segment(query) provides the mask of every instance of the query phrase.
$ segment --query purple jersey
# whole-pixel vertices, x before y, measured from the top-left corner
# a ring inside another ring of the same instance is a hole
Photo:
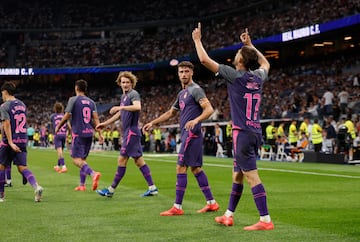
[[[140,136],[142,134],[141,133],[139,129],[139,111],[132,112],[132,111],[121,110],[122,131],[123,136],[127,136],[126,135],[130,130],[135,133],[135,134]],[[120,106],[127,106],[132,105],[134,101],[140,101],[140,96],[138,92],[133,89],[127,93],[122,95],[121,97],[121,101]]]
[[[26,108],[25,104],[21,101],[17,99],[13,100],[7,101],[1,105],[0,110],[1,121],[10,120],[12,138],[13,142],[20,147],[26,147],[27,139],[27,125],[26,112]],[[5,132],[3,132],[3,137],[2,139],[3,143],[8,144],[8,141]]]
[[[121,156],[128,157],[138,157],[142,156],[141,133],[139,127],[139,111],[134,111],[136,112],[131,111],[121,110],[122,131],[122,135],[123,139],[122,146],[120,152]],[[120,106],[126,106],[133,105],[133,101],[140,101],[140,95],[136,90],[132,89],[132,90],[125,94],[121,95],[121,101]]]
[[[186,88],[180,91],[175,102],[174,102],[173,106],[176,110],[180,110],[180,129],[182,133],[187,122],[196,118],[202,114],[203,110],[199,103],[199,100],[206,97],[204,90],[196,83],[192,83]],[[201,122],[199,122],[193,129],[192,131],[194,134],[201,135]]]
[[[69,100],[65,110],[66,113],[71,113],[71,119],[72,133],[77,136],[84,137],[92,137],[94,131],[92,123],[93,121],[92,117],[94,112],[98,112],[94,101],[86,96],[72,96]]]
[[[56,134],[55,133],[55,128],[60,122],[64,115],[63,113],[53,113],[52,115],[51,113],[50,119],[52,127],[52,133],[55,134],[55,136],[64,137],[66,137],[67,128],[67,124],[65,123],[59,130]]]
[[[202,166],[203,159],[202,158],[202,147],[203,139],[201,131],[201,123],[198,123],[193,129],[188,131],[184,129],[187,122],[196,118],[202,114],[203,110],[199,103],[199,100],[206,97],[205,93],[201,87],[196,83],[192,83],[185,89],[179,92],[177,99],[173,104],[173,108],[180,111],[180,118],[181,140],[181,145],[178,157],[178,161],[177,164],[181,166],[200,167]]]
[[[267,78],[267,72],[263,69],[258,69],[254,71],[237,71],[232,67],[225,65],[219,65],[219,73],[227,82],[229,98],[231,110],[231,114],[233,125],[233,129],[237,129],[249,131],[257,133],[262,133],[260,122],[260,110],[261,96],[263,83]]]

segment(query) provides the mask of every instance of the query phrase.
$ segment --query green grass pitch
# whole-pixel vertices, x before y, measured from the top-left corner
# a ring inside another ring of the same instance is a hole
[[[183,203],[184,215],[175,217],[161,217],[159,213],[170,208],[175,200],[175,175],[176,155],[156,156],[152,154],[144,154],[145,160],[149,165],[155,182],[159,190],[158,196],[144,198],[139,196],[148,188],[145,181],[130,158],[125,176],[117,189],[113,198],[101,197],[91,190],[91,178],[87,176],[87,192],[74,192],[79,180],[79,169],[73,165],[68,153],[64,154],[69,173],[59,174],[52,169],[57,160],[55,150],[28,149],[28,166],[44,189],[42,202],[35,204],[33,190],[29,185],[23,186],[21,177],[14,166],[12,174],[13,187],[6,189],[6,201],[0,204],[0,212],[2,220],[0,228],[0,241],[122,241],[278,241],[360,241],[360,166],[310,163],[298,163],[258,161],[259,172],[267,192],[269,212],[275,225],[274,231],[244,231],[243,227],[257,222],[259,218],[249,186],[245,184],[243,195],[235,213],[234,226],[227,227],[216,224],[213,217],[221,215],[226,210],[232,182],[231,178],[232,160],[226,158],[204,157],[204,168],[215,198],[221,207],[218,212],[199,214],[195,211],[205,206],[205,200],[192,174],[188,171],[188,184]],[[91,152],[88,158],[88,163],[93,169],[102,173],[98,188],[110,186],[116,170],[118,152],[107,152]]]

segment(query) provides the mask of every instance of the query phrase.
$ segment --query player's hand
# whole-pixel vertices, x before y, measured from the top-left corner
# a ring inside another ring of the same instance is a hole
[[[201,24],[199,21],[198,26],[198,27],[194,29],[192,33],[192,37],[194,41],[197,40],[201,40]]]
[[[247,28],[246,27],[244,34],[243,32],[240,36],[240,39],[244,45],[252,46],[252,44],[250,36]]]
[[[115,106],[111,108],[109,112],[111,115],[112,115],[121,110],[121,106]]]
[[[198,123],[199,122],[195,120],[192,120],[188,121],[185,125],[185,129],[188,131],[193,129]]]
[[[146,124],[145,124],[142,129],[143,133],[145,133],[145,131],[149,131],[152,127],[154,125],[150,122]]]
[[[104,142],[104,138],[100,132],[99,134],[99,139],[98,140],[100,145],[102,145]]]
[[[21,152],[21,150],[16,144],[12,143],[10,144],[9,144],[12,149],[16,152]]]
[[[104,124],[103,123],[99,123],[95,128],[95,130],[99,131],[100,130],[104,128]]]
[[[58,125],[55,127],[55,131],[54,129],[55,134],[59,131],[59,127]]]

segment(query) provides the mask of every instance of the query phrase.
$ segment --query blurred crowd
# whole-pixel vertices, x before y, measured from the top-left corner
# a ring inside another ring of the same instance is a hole
[[[160,0],[148,2],[143,1],[111,1],[107,4],[85,1],[57,1],[51,2],[39,0],[30,2],[22,0],[18,1],[3,0],[0,4],[0,29],[5,30],[21,29],[17,32],[5,32],[2,36],[3,40],[0,49],[0,62],[2,67],[30,67],[89,66],[144,63],[165,60],[188,55],[194,52],[190,34],[197,21],[203,21],[204,42],[209,50],[212,50],[239,43],[239,34],[245,27],[249,28],[253,39],[258,39],[312,24],[325,22],[360,13],[360,2],[355,0],[336,0],[329,4],[326,0],[314,1],[307,0],[297,1],[252,0],[244,1],[224,1],[220,3],[214,0],[184,1],[180,2]],[[10,40],[6,38],[7,34],[11,36]]]
[[[269,80],[264,83],[263,98],[261,106],[261,116],[262,120],[271,119],[299,119],[306,118],[323,120],[330,115],[337,121],[349,114],[360,114],[360,94],[359,75],[346,72],[346,66],[341,66],[337,59],[323,63],[310,64],[305,66],[294,66],[288,70],[282,69],[274,69],[270,70]],[[60,101],[65,105],[69,97],[74,95],[73,86],[75,80],[67,80],[67,86],[53,84],[49,85],[43,84],[31,84],[31,81],[20,81],[17,96],[25,101],[28,107],[28,118],[30,123],[37,124],[47,124],[55,102]],[[169,109],[181,88],[175,72],[171,79],[166,83],[148,82],[140,80],[140,84],[136,88],[142,97],[142,111],[140,117],[140,123],[147,123]],[[209,121],[216,122],[225,122],[231,119],[225,80],[215,77],[210,79],[204,78],[200,75],[196,75],[195,80],[205,91],[215,110]],[[112,82],[102,82],[96,85],[92,83],[89,87],[88,95],[97,102],[101,120],[107,118],[109,109],[114,105],[118,105],[122,91]],[[164,124],[176,124],[179,117],[175,117]],[[341,70],[331,71],[331,66],[337,66]],[[358,57],[354,56],[352,61],[360,63]]]

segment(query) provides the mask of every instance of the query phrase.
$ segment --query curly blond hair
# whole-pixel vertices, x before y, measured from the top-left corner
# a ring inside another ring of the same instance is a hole
[[[126,77],[126,78],[130,79],[130,80],[132,84],[132,88],[135,88],[136,85],[138,80],[137,78],[132,72],[128,71],[123,71],[119,73],[117,79],[116,78],[116,82],[120,87],[121,83],[121,79],[122,77]]]

